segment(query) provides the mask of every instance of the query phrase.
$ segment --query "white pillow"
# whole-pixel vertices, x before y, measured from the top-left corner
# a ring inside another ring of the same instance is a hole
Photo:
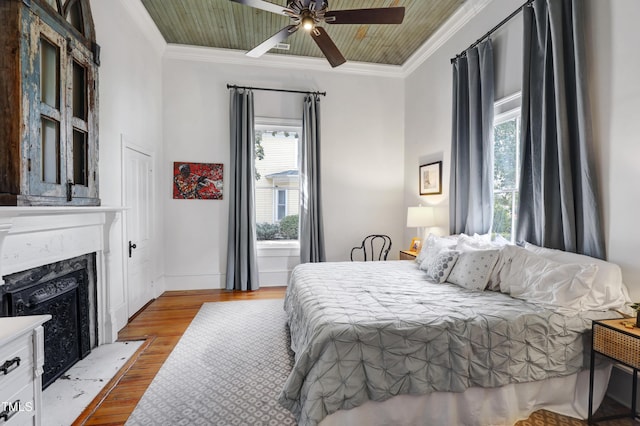
[[[421,250],[416,258],[416,264],[421,265],[426,258],[434,258],[437,254],[437,253],[446,248],[453,248],[457,243],[457,238],[453,237],[439,237],[434,235],[430,233],[423,243]]]
[[[496,234],[492,241],[493,246],[502,247],[506,245],[511,245],[512,243],[501,235],[502,234]]]
[[[507,259],[506,260],[503,254],[503,249],[506,245],[498,248],[498,253],[496,263],[489,276],[487,285],[486,290],[496,291],[500,291],[500,272]]]
[[[494,248],[490,240],[484,239],[480,236],[476,237],[471,237],[462,233],[458,238],[457,242],[456,249],[463,252],[468,251],[480,250],[484,250]]]
[[[478,250],[465,252],[461,252],[447,280],[449,282],[471,290],[477,290],[482,291],[486,288],[490,275],[494,268],[498,258],[499,250],[495,249],[491,250]]]
[[[420,269],[425,270],[429,279],[437,283],[442,283],[446,281],[459,256],[459,252],[448,249],[443,249],[433,257],[426,258],[419,266]]]
[[[555,307],[557,311],[564,313],[573,313],[584,310],[582,300],[589,292],[599,267],[592,264],[566,264],[558,263],[516,246],[507,246],[502,250],[505,261],[500,271],[500,290],[509,294],[514,297],[538,304]]]
[[[491,243],[492,238],[490,233],[482,234],[474,233],[472,237],[475,240],[481,242]],[[467,234],[463,234],[461,235],[465,235]]]
[[[540,256],[562,263],[589,264],[593,264],[597,266],[598,270],[589,293],[584,299],[583,304],[585,309],[594,310],[599,310],[620,309],[631,302],[628,293],[626,286],[622,283],[622,276],[620,267],[616,264],[584,255],[559,250],[540,247],[525,241],[524,248]]]

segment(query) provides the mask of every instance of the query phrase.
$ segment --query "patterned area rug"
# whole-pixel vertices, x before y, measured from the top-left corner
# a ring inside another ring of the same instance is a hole
[[[297,424],[292,415],[278,404],[277,399],[293,363],[293,359],[282,299],[205,303],[148,388],[126,424],[155,426],[164,425],[219,425],[276,426]],[[571,418],[540,409],[528,419],[518,422],[516,426],[538,426],[557,425],[570,426],[587,425],[586,421]],[[598,415],[618,414],[624,408],[606,399]],[[610,426],[637,425],[632,419],[623,419],[601,424]]]
[[[205,303],[152,382],[127,422],[126,425],[268,425],[272,426],[295,425],[294,417],[276,401],[291,368],[293,360],[282,299],[270,300]]]

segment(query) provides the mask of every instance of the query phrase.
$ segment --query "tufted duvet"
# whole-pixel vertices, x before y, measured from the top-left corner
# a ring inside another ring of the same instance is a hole
[[[301,425],[315,425],[332,412],[358,406],[369,400],[381,401],[400,394],[424,394],[432,392],[462,392],[471,387],[496,387],[511,383],[526,382],[573,374],[583,368],[589,342],[584,332],[591,328],[591,319],[611,317],[611,313],[595,312],[566,316],[498,292],[468,290],[449,283],[437,284],[429,282],[424,273],[409,261],[304,264],[294,268],[283,307],[287,312],[295,363],[280,397],[280,403],[292,411]]]

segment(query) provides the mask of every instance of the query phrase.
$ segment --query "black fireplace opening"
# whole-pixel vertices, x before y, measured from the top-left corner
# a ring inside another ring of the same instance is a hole
[[[87,356],[96,344],[97,338],[95,268],[95,253],[92,253],[5,276],[5,285],[0,286],[0,294],[2,302],[0,316],[16,316],[50,314],[53,318],[44,324],[44,353],[45,357],[43,379],[43,389],[52,383],[78,361]]]

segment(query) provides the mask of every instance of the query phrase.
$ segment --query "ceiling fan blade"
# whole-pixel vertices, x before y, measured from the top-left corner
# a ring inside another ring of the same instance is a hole
[[[405,11],[405,7],[392,7],[388,8],[362,9],[327,11],[325,14],[325,22],[332,24],[399,24],[403,22],[404,15]]]
[[[346,60],[341,53],[337,47],[326,32],[322,27],[315,27],[310,33],[312,37],[327,59],[332,67],[336,67],[346,62]]]
[[[279,43],[285,40],[298,29],[298,25],[290,25],[285,27],[272,36],[250,51],[245,54],[248,56],[257,58],[261,56],[268,51],[274,47]]]
[[[291,10],[285,7],[265,1],[261,0],[230,0],[237,3],[238,3],[255,8],[263,10],[282,15],[286,15],[286,11],[292,12]]]

